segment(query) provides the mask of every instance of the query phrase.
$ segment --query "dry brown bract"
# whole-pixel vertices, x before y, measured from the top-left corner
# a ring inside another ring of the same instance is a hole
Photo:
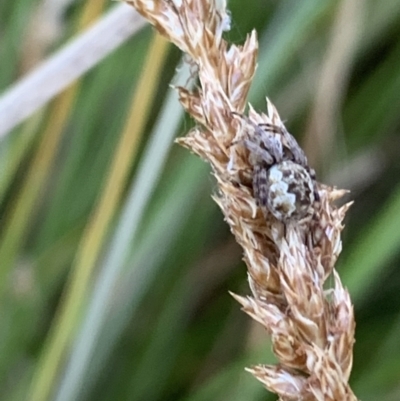
[[[273,349],[280,362],[277,366],[260,365],[249,369],[269,390],[278,394],[281,400],[351,401],[356,399],[348,384],[351,369],[355,327],[352,303],[333,267],[341,250],[340,234],[343,227],[342,222],[349,205],[338,208],[333,204],[344,192],[316,183],[306,162],[301,162],[292,155],[300,148],[291,142],[275,108],[268,101],[268,115],[256,113],[250,106],[249,117],[242,117],[250,84],[255,70],[258,45],[255,32],[250,34],[243,46],[229,46],[222,37],[224,31],[229,29],[230,20],[225,1],[187,0],[127,0],[165,36],[190,56],[197,66],[200,88],[193,92],[183,88],[177,88],[183,106],[199,125],[178,142],[210,163],[218,183],[218,193],[215,197],[237,241],[243,248],[252,297],[234,296],[252,318],[261,323],[272,337]],[[269,189],[253,178],[258,168],[265,176],[274,165],[290,160],[310,174],[312,182],[306,180],[310,189],[304,199],[309,218],[302,219],[302,214],[286,219],[272,213],[272,207],[265,202],[265,208],[259,206],[260,200]],[[257,127],[263,127],[265,135],[274,135],[275,145],[283,149],[282,160],[270,159],[267,155],[260,163],[255,161],[260,154],[253,146],[262,143],[255,136],[260,134]],[[334,287],[324,291],[324,282],[333,273]]]

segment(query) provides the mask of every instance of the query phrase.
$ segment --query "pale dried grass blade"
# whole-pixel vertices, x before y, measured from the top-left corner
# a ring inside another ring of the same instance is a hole
[[[17,82],[0,97],[0,140],[17,125],[42,107],[49,101],[91,68],[96,65],[105,57],[145,25],[145,21],[133,10],[122,4],[113,9],[101,20],[30,73]]]

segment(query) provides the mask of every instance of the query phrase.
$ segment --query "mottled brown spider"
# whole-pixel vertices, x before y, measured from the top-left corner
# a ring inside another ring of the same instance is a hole
[[[253,126],[254,133],[239,141],[249,150],[249,161],[253,168],[253,192],[257,203],[267,218],[269,212],[283,223],[297,222],[312,216],[314,203],[319,199],[315,178],[315,172],[309,167],[307,158],[295,139],[284,127],[270,124],[255,124],[246,118],[246,122]]]

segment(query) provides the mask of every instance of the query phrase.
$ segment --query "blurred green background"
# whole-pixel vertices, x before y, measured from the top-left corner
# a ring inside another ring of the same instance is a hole
[[[174,137],[183,135],[195,124],[182,113],[170,84],[181,58],[179,50],[160,39],[149,25],[128,40],[70,88],[0,141],[0,400],[44,400],[255,401],[276,399],[243,369],[248,365],[274,362],[267,335],[242,312],[227,291],[249,294],[241,254],[210,195],[217,190],[208,165],[172,143]],[[400,0],[246,0],[231,0],[232,29],[225,37],[238,45],[253,28],[257,29],[260,41],[259,65],[249,100],[259,110],[265,110],[265,95],[277,106],[289,129],[303,145],[320,181],[352,190],[347,199],[355,201],[347,217],[338,269],[355,302],[357,328],[352,385],[360,400],[400,400],[400,148]],[[2,92],[102,16],[114,3],[103,1],[18,0],[0,3],[0,88]]]

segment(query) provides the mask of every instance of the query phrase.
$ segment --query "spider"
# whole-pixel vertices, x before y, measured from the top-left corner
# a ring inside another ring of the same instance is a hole
[[[261,208],[266,217],[270,213],[279,220],[285,223],[301,221],[306,218],[312,216],[314,202],[319,200],[314,171],[309,167],[307,158],[295,139],[285,128],[271,124],[255,124],[246,118],[246,121],[254,127],[254,134],[240,141],[249,150],[249,161],[253,168],[253,192],[257,203]]]

